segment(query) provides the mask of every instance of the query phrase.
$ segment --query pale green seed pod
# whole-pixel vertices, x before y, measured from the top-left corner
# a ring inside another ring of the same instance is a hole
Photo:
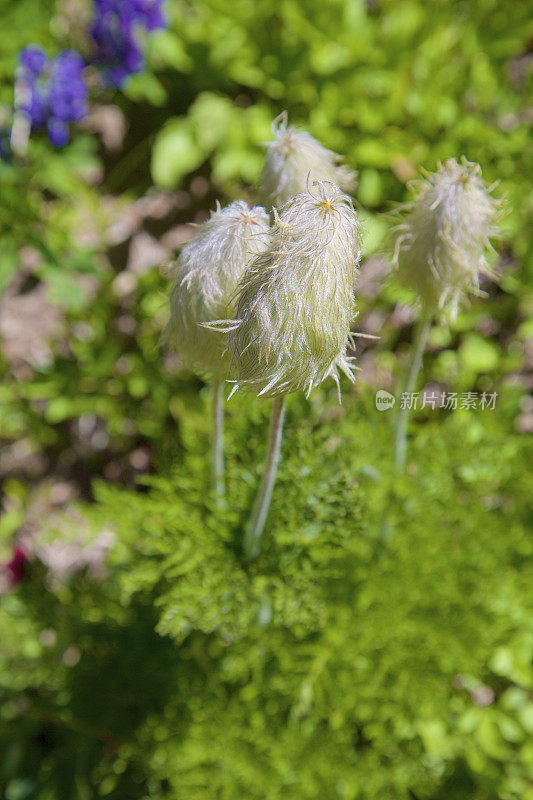
[[[498,233],[496,224],[499,204],[491,195],[482,178],[480,166],[463,158],[460,164],[453,158],[440,165],[436,173],[428,174],[414,185],[417,195],[415,201],[401,209],[402,221],[395,229],[395,241],[394,260],[400,281],[418,295],[425,313],[431,316],[446,310],[453,320],[464,297],[470,292],[479,293],[479,275],[494,275],[494,271],[487,259],[487,252],[491,250],[490,237]]]
[[[287,127],[287,113],[283,112],[272,122],[272,132],[275,140],[266,144],[267,153],[260,183],[260,193],[262,201],[266,207],[273,205],[278,207],[295,195],[305,191],[314,180],[326,180],[337,184],[343,192],[351,193],[356,187],[356,173],[343,164],[342,156],[326,148],[305,131],[298,132],[294,125]]]
[[[247,265],[268,246],[269,238],[269,218],[263,207],[250,208],[245,201],[236,201],[222,209],[219,205],[206,222],[200,225],[196,234],[183,248],[175,264],[176,270],[170,297],[171,316],[162,339],[177,350],[184,366],[201,374],[208,373],[220,378],[227,378],[230,359],[223,337],[199,324],[207,321],[218,320],[235,314],[236,289]]]
[[[297,195],[287,202],[275,219],[268,247],[246,271],[240,285],[237,303],[237,319],[226,325],[233,359],[232,371],[235,377],[235,389],[246,388],[264,396],[274,396],[302,390],[308,393],[330,375],[339,384],[337,368],[354,381],[350,359],[346,354],[355,307],[354,288],[361,254],[359,221],[350,199],[333,183],[316,181],[311,189]]]

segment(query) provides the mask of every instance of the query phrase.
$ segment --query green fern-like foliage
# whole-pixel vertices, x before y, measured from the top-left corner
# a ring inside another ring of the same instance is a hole
[[[181,433],[183,446],[169,475],[145,479],[145,492],[97,486],[97,503],[80,510],[93,533],[110,526],[116,537],[103,580],[81,572],[54,585],[34,560],[28,580],[6,598],[1,616],[2,740],[7,753],[2,775],[13,796],[203,799],[278,798],[434,798],[525,798],[530,760],[532,640],[527,625],[527,560],[531,555],[524,498],[532,491],[526,470],[527,445],[490,412],[455,412],[421,424],[412,452],[418,475],[393,478],[388,425],[365,396],[337,408],[322,389],[308,402],[296,399],[290,404],[284,453],[262,553],[251,565],[240,554],[243,522],[257,481],[257,458],[269,408],[248,397],[228,408],[228,505],[222,510],[210,499],[205,465],[208,437],[202,406],[185,415]],[[8,761],[19,783],[8,780]],[[42,630],[55,632],[53,644]]]

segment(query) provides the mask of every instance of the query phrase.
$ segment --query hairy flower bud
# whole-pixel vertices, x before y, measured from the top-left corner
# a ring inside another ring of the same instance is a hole
[[[223,209],[218,206],[207,221],[200,226],[195,236],[184,247],[176,263],[175,279],[170,297],[171,316],[162,339],[175,347],[179,353],[184,365],[200,373],[211,373],[219,377],[226,377],[230,357],[225,353],[226,345],[220,335],[199,325],[204,322],[230,316],[236,312],[234,304],[236,289],[246,267],[268,245],[269,217],[262,207],[250,208],[245,201],[235,201]]]
[[[401,282],[419,295],[425,312],[431,315],[446,308],[455,318],[461,300],[470,291],[479,292],[479,276],[495,274],[485,255],[491,247],[489,238],[495,234],[498,203],[490,194],[482,179],[480,166],[463,158],[460,164],[453,158],[440,165],[436,173],[427,175],[415,184],[417,195],[415,201],[403,208],[403,221],[396,228],[394,260]]]
[[[287,127],[287,113],[283,112],[272,123],[273,142],[267,143],[267,153],[260,184],[261,188],[261,195],[265,205],[281,205],[295,195],[306,190],[313,180],[324,180],[333,182],[346,192],[352,192],[356,185],[356,173],[341,163],[343,159],[340,155],[326,148],[305,131],[298,132],[294,126]]]
[[[290,199],[276,217],[268,247],[246,271],[240,284],[236,319],[218,328],[229,333],[229,346],[234,358],[232,370],[235,374],[235,389],[247,388],[267,397],[303,390],[308,393],[330,375],[339,385],[337,367],[354,381],[350,360],[346,355],[354,309],[354,289],[360,255],[360,224],[349,197],[333,184],[317,181],[311,189]]]

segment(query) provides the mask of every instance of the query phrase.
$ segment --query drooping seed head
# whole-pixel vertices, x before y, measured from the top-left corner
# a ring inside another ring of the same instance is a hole
[[[308,393],[330,375],[338,383],[337,367],[353,381],[354,377],[346,352],[355,305],[354,290],[360,256],[360,224],[349,197],[333,184],[317,180],[311,190],[300,193],[287,202],[276,217],[267,249],[255,259],[242,278],[237,303],[236,320],[227,325],[236,388],[248,388],[266,397],[303,390]]]
[[[171,316],[162,340],[176,348],[185,366],[200,373],[209,373],[226,378],[230,359],[222,336],[204,327],[200,323],[234,316],[236,289],[246,267],[268,244],[269,218],[263,207],[250,208],[245,201],[235,201],[223,209],[218,206],[207,221],[199,226],[197,233],[184,247],[175,264],[176,271],[170,298]]]
[[[305,191],[314,180],[326,180],[336,184],[345,192],[352,192],[356,185],[356,174],[342,163],[343,157],[325,147],[305,131],[299,131],[292,125],[287,127],[287,113],[283,112],[272,123],[273,142],[267,143],[267,153],[260,184],[262,201],[266,207],[273,205],[278,207],[295,195]]]
[[[416,200],[402,208],[402,220],[395,230],[395,242],[394,259],[401,282],[419,295],[425,313],[433,314],[446,309],[454,319],[461,302],[469,292],[479,292],[479,275],[495,275],[486,256],[491,249],[490,238],[498,232],[496,224],[499,203],[491,195],[482,178],[480,166],[463,158],[460,164],[453,158],[440,165],[436,173],[428,174],[415,184]]]

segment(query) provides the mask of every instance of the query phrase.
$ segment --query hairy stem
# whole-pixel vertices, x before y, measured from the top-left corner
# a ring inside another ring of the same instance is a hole
[[[212,384],[212,484],[214,491],[219,500],[225,493],[224,470],[224,447],[223,436],[224,426],[223,381],[217,378],[213,378]]]
[[[285,412],[285,396],[274,397],[271,415],[268,447],[263,474],[250,519],[245,532],[244,543],[244,551],[247,558],[252,559],[259,555],[261,538],[269,509],[280,455],[280,451],[283,433],[283,427]]]
[[[414,391],[419,373],[422,365],[423,356],[431,325],[431,318],[427,316],[422,316],[418,324],[411,358],[411,362],[402,393],[411,393]],[[407,441],[407,429],[409,414],[409,403],[405,401],[403,408],[400,398],[400,405],[396,425],[395,448],[395,462],[397,471],[403,471],[406,463]]]

